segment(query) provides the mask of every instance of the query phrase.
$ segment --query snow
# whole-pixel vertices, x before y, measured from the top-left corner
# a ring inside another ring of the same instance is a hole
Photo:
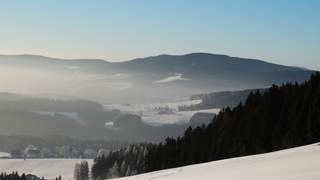
[[[139,103],[135,104],[108,104],[104,105],[104,108],[108,110],[112,110],[117,109],[124,112],[131,113],[139,113],[141,112],[153,110],[153,109],[161,107],[169,107],[169,108],[177,110],[179,106],[188,106],[192,105],[199,104],[203,101],[201,100],[185,100],[181,101],[170,102],[158,103],[140,104]]]
[[[181,106],[188,106],[197,104],[201,103],[201,100],[185,100],[187,101],[182,101],[162,103],[142,104],[114,104],[104,105],[105,109],[110,110],[117,109],[125,113],[135,114],[140,116],[142,117],[142,121],[148,124],[155,126],[159,126],[167,124],[181,124],[188,123],[190,119],[195,113],[200,112],[204,112],[216,114],[221,110],[219,109],[211,109],[195,111],[178,111],[178,107]],[[175,113],[163,114],[159,114],[157,110],[157,108],[170,108]]]
[[[7,158],[11,157],[10,153],[4,152],[0,152],[0,158]]]
[[[307,180],[320,179],[320,173],[319,169],[320,165],[320,144],[313,144],[311,145],[269,153],[230,159],[217,161],[171,169],[158,171],[134,176],[116,179],[119,180],[149,180],[153,179],[162,180],[241,180]]]
[[[114,122],[112,121],[110,122],[106,122],[105,125],[106,128],[117,131],[117,130],[121,130],[119,128],[114,126]]]
[[[77,112],[59,112],[43,111],[33,111],[31,112],[39,114],[41,115],[52,116],[52,117],[56,115],[56,114],[58,115],[62,115],[82,125],[85,125],[86,123],[79,115]]]
[[[79,123],[79,124],[84,125],[87,123],[83,120],[82,119],[77,112],[58,112],[58,114],[60,114],[74,120]]]
[[[37,177],[53,178],[58,177],[60,174],[62,177],[62,179],[73,179],[73,175],[74,169],[75,164],[80,162],[84,159],[28,159],[25,161],[22,159],[0,159],[0,171],[2,172],[6,172],[10,173],[13,171],[18,171],[21,175],[21,173],[32,174],[39,176]],[[91,168],[93,161],[94,160],[87,160]]]
[[[320,165],[320,143],[315,144],[264,154],[249,156],[211,162],[158,171],[134,176],[116,179],[119,180],[149,180],[153,179],[162,180],[210,180],[214,179],[233,180],[305,180],[320,179],[320,173],[319,169]],[[28,159],[25,161],[22,159],[0,159],[0,172],[10,172],[15,171],[34,174],[38,176],[43,176],[47,178],[53,178],[61,175],[63,179],[73,179],[73,172],[75,163],[80,162],[82,159]],[[94,161],[88,160],[90,167]]]
[[[182,74],[178,73],[175,73],[177,74],[174,74],[174,76],[170,76],[166,78],[156,81],[153,82],[153,84],[162,83],[167,83],[177,81],[186,81],[190,79],[184,78],[183,79]]]

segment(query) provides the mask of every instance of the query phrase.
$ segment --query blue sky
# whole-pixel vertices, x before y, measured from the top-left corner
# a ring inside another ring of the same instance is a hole
[[[55,57],[70,58],[101,58],[112,61],[128,60],[132,58],[163,54],[182,54],[194,52],[204,52],[263,59],[270,62],[311,68],[320,70],[320,0],[314,0],[219,0],[92,0],[66,0],[62,1],[52,0],[12,0],[8,1],[2,0],[0,6],[0,54],[38,54]]]

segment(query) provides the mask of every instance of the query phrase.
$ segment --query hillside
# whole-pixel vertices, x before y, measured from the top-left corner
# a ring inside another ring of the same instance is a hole
[[[320,73],[316,73],[311,76],[309,80],[301,84],[295,83],[296,84],[289,83],[279,86],[275,85],[261,93],[258,91],[250,93],[245,103],[241,103],[232,109],[228,107],[221,110],[207,126],[203,125],[199,127],[193,128],[189,127],[184,133],[184,135],[176,138],[170,137],[166,138],[164,142],[146,146],[146,152],[136,153],[133,156],[139,159],[142,166],[133,165],[136,161],[129,159],[122,160],[121,155],[114,158],[109,157],[96,159],[94,166],[96,170],[95,177],[111,175],[116,171],[115,176],[122,177],[133,171],[138,173],[149,172],[189,165],[231,158],[271,152],[318,142],[320,141],[320,134],[318,130],[320,126]],[[109,171],[111,167],[112,171],[108,174],[102,173]]]
[[[153,179],[162,180],[212,180],[216,179],[229,180],[256,180],[261,179],[284,180],[301,180],[320,179],[320,172],[318,167],[320,166],[320,148],[319,144],[313,144],[311,145],[289,149],[276,152],[244,157],[223,160],[200,164],[153,172],[130,177],[116,179],[119,180],[149,180]]]
[[[204,109],[215,108],[232,107],[230,108],[237,106],[240,102],[244,103],[250,93],[254,92],[258,90],[263,93],[264,89],[245,89],[247,90],[233,91],[228,91],[218,92],[203,94],[196,94],[191,96],[190,99],[200,99],[202,103],[191,105],[179,106],[179,110],[183,111],[190,110],[195,110]]]
[[[146,141],[153,142],[159,142],[167,136],[175,137],[182,134],[185,129],[189,126],[189,120],[197,111],[190,111],[178,112],[177,107],[181,104],[189,104],[190,102],[160,103],[158,104],[129,104],[119,105],[115,104],[103,105],[92,101],[72,99],[65,99],[43,98],[25,95],[9,93],[0,93],[0,151],[2,146],[1,135],[41,136],[39,137],[55,135],[68,136],[77,139],[128,141],[137,141],[142,142]],[[164,111],[168,105],[173,107],[168,108],[171,113]],[[5,142],[9,145],[11,141],[15,142],[14,138]],[[212,119],[212,113],[207,115]],[[197,124],[195,120],[192,125]],[[192,103],[197,103],[201,101],[191,102]],[[18,141],[24,143],[24,141]]]
[[[217,160],[269,152],[314,143],[320,141],[320,134],[318,130],[320,127],[320,73],[315,73],[307,82],[300,84],[294,84],[290,83],[280,86],[274,86],[266,90],[262,94],[258,91],[250,94],[245,103],[241,103],[232,109],[228,107],[220,111],[218,115],[214,117],[212,122],[207,126],[187,129],[182,137],[178,138],[167,138],[163,144],[159,144],[149,151],[146,162],[146,170],[151,171]]]

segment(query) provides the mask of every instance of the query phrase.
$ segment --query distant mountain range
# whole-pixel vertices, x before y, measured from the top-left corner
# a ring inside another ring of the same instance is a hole
[[[94,59],[80,59],[70,60],[51,58],[42,56],[28,55],[0,55],[0,69],[11,75],[0,78],[1,87],[0,91],[36,94],[60,94],[66,96],[72,96],[91,99],[106,102],[127,102],[148,101],[174,99],[188,96],[192,94],[253,88],[263,88],[271,86],[273,84],[279,84],[290,81],[294,81],[301,82],[309,78],[310,74],[314,71],[303,68],[280,65],[254,59],[250,59],[203,53],[194,53],[179,56],[173,55],[162,55],[135,59],[123,62],[109,62],[104,60]],[[22,74],[17,76],[17,72]]]

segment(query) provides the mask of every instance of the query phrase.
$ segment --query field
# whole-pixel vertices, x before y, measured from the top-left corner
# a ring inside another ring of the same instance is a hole
[[[40,177],[44,176],[45,178],[49,178],[49,179],[57,177],[60,175],[62,176],[62,179],[73,179],[74,166],[77,162],[81,162],[83,160],[79,159],[29,159],[25,160],[21,159],[0,159],[0,171],[3,172],[7,172],[9,173],[13,171],[18,171],[19,173],[32,174],[36,175]],[[87,160],[91,168],[93,161],[94,160]]]

